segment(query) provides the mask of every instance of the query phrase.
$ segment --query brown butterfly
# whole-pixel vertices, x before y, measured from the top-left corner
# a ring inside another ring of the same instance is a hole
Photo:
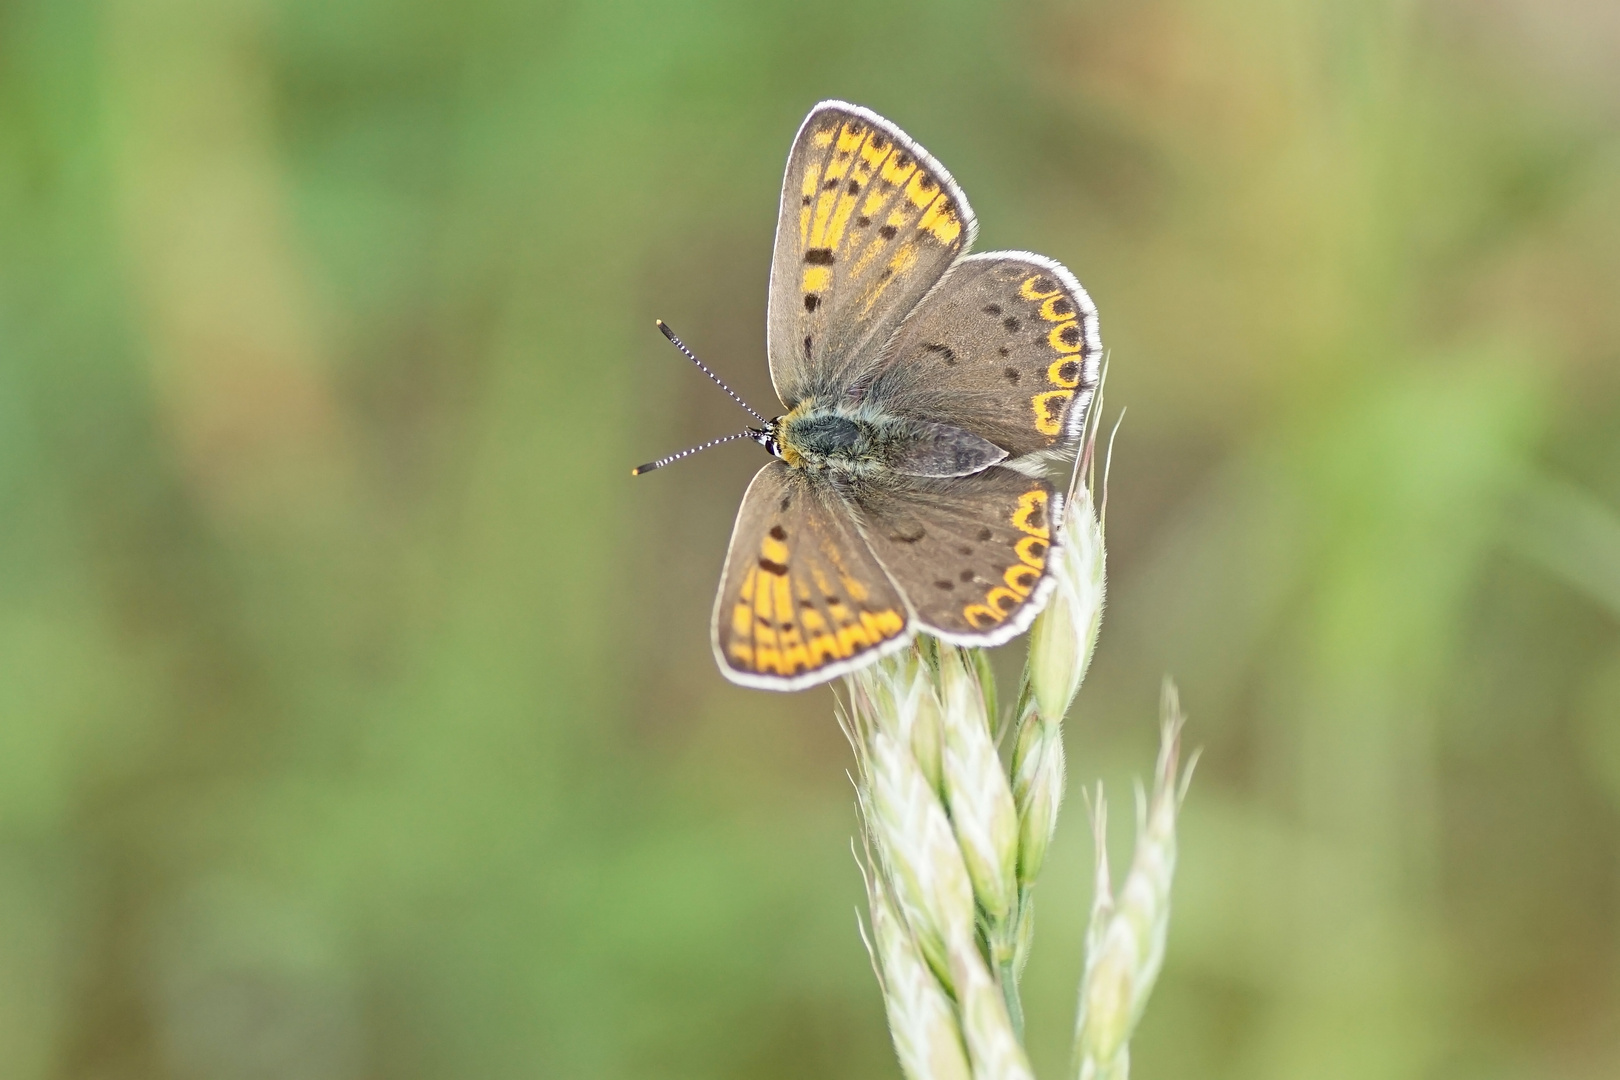
[[[1050,593],[1049,561],[1062,511],[1060,491],[1043,475],[1046,462],[1073,456],[1098,378],[1101,349],[1096,308],[1067,268],[1026,251],[967,255],[977,228],[965,196],[943,167],[895,125],[867,109],[828,100],[814,107],[793,142],[782,192],[769,292],[768,359],[784,415],[717,442],[752,437],[774,456],[749,485],[736,521],[712,620],[712,642],[719,668],[732,682],[786,691],[825,682],[904,646],[919,629],[959,645],[996,646],[1026,629]],[[640,467],[640,473],[685,456],[689,451]]]

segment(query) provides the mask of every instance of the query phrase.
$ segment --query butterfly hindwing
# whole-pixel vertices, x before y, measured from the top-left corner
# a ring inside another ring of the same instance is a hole
[[[780,398],[790,408],[809,395],[840,392],[864,364],[870,364],[901,321],[972,242],[976,225],[966,198],[943,167],[892,123],[865,109],[835,100],[818,104],[803,123],[791,151],[783,187],[771,273],[768,320],[768,353],[773,381]]]
[[[745,495],[734,529],[712,621],[712,643],[721,670],[735,683],[773,689],[795,689],[830,679],[903,644],[910,638],[912,621],[903,598],[860,535],[843,498],[825,483],[816,483],[778,460],[759,470]]]
[[[903,588],[921,629],[954,643],[968,645],[997,645],[1027,628],[1052,586],[1047,570],[1062,499],[1049,482],[1001,465],[971,475],[948,478],[905,477],[866,492],[858,501],[859,520],[870,545],[891,576]]]
[[[882,408],[960,427],[989,439],[1016,457],[1035,452],[1073,448],[1098,379],[1101,349],[1096,308],[1069,270],[1052,260],[1022,252],[992,252],[961,258],[939,286],[908,316],[884,351],[884,365],[866,391],[867,400]]]

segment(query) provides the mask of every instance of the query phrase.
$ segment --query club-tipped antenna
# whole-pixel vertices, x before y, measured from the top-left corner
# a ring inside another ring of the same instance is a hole
[[[752,429],[721,437],[639,466],[632,469],[631,476],[638,476],[674,462],[706,449],[725,443],[754,436]]]
[[[740,406],[762,424],[767,423],[766,418],[751,407],[693,353],[660,318],[655,322],[658,328],[672,344]]]

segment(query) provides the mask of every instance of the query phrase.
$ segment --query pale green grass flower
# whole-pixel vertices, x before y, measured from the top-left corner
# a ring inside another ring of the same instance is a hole
[[[1151,797],[1137,788],[1137,840],[1131,868],[1117,897],[1112,893],[1106,849],[1106,806],[1100,786],[1092,809],[1096,851],[1095,893],[1087,940],[1087,959],[1081,986],[1076,1039],[1076,1074],[1079,1080],[1125,1080],[1129,1065],[1128,1041],[1142,1014],[1162,966],[1170,916],[1170,892],[1176,858],[1176,819],[1196,762],[1196,755],[1183,772],[1179,765],[1180,734],[1184,721],[1175,687],[1167,682],[1162,697],[1161,745]]]
[[[1054,553],[1055,592],[1031,633],[1023,688],[1007,718],[999,714],[994,676],[984,651],[955,648],[924,637],[912,648],[878,661],[849,678],[844,728],[856,752],[871,932],[867,940],[883,993],[897,1056],[907,1080],[1034,1080],[1024,1047],[1018,982],[1033,939],[1033,887],[1047,856],[1067,780],[1062,721],[1085,675],[1098,637],[1104,592],[1103,518],[1093,498],[1095,428],[1088,435]],[[1163,746],[1151,800],[1139,793],[1139,837],[1135,860],[1117,901],[1111,890],[1102,838],[1106,814],[1099,789],[1094,810],[1098,841],[1097,881],[1077,1025],[1077,1049],[1082,1077],[1124,1080],[1128,1066],[1128,1042],[1162,962],[1175,852],[1175,815],[1190,772],[1178,774],[1180,711],[1167,687]]]

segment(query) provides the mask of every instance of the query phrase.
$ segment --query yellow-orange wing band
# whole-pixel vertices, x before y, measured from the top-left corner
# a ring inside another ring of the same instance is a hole
[[[1014,458],[1036,452],[1067,453],[1077,448],[1087,410],[1098,382],[1102,349],[1096,308],[1073,274],[1052,259],[1026,252],[990,252],[961,258],[937,288],[910,314],[885,350],[883,372],[871,385],[868,400],[888,410],[962,427],[1001,446]]]
[[[809,395],[839,393],[871,363],[900,322],[972,242],[977,227],[965,196],[944,168],[894,124],[868,110],[844,102],[819,103],[806,118],[793,144],[782,190],[769,293],[768,352],[773,380],[781,400],[790,407]]]
[[[775,460],[758,472],[744,497],[734,530],[713,616],[711,639],[721,671],[733,682],[757,688],[795,690],[829,680],[903,646],[911,637],[912,620],[905,602],[856,529],[841,496]]]
[[[967,476],[947,478],[910,477],[858,502],[858,521],[875,554],[904,592],[921,630],[957,644],[981,646],[999,645],[1026,629],[1045,603],[1053,584],[1050,569],[1058,534],[1055,524],[1061,517],[1061,496],[1048,481],[1000,465]]]

